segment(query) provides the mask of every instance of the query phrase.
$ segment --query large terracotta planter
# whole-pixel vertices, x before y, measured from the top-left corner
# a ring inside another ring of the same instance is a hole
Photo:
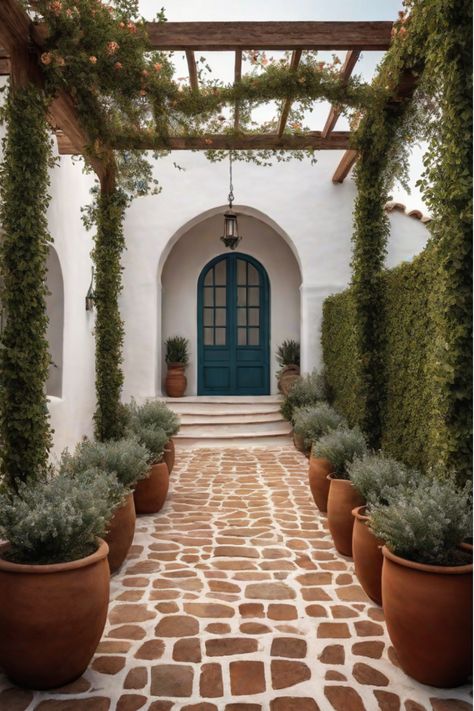
[[[173,439],[170,438],[166,444],[164,452],[163,459],[167,466],[170,475],[174,467],[175,457],[175,445]]]
[[[293,432],[293,441],[296,449],[307,456],[307,450],[305,446],[304,440],[304,436],[300,434]]]
[[[362,587],[368,596],[379,605],[382,605],[381,579],[382,573],[383,557],[381,549],[383,545],[383,541],[378,540],[368,525],[369,517],[365,515],[365,506],[356,507],[352,512],[354,519],[352,543],[352,547],[355,570],[357,576]]]
[[[101,638],[106,621],[109,597],[109,568],[107,560],[108,544],[100,539],[97,551],[85,558],[65,563],[46,565],[28,565],[9,562],[1,557],[7,546],[2,546],[0,552],[0,666],[14,683],[20,686],[36,689],[48,689],[62,686],[81,676],[88,666]]]
[[[110,523],[105,539],[109,547],[108,559],[111,573],[115,572],[119,569],[126,557],[133,541],[135,529],[136,516],[133,493],[131,491],[124,504],[116,509]]]
[[[135,509],[137,514],[144,514],[157,513],[162,507],[166,499],[169,486],[169,473],[165,461],[157,464],[152,465],[149,477],[139,481],[135,489],[134,494]]]
[[[185,366],[179,363],[168,363],[168,369],[165,384],[166,392],[169,397],[182,397],[185,392],[187,384],[187,379],[185,375]]]
[[[353,485],[351,481],[337,478],[331,474],[328,478],[330,485],[327,510],[328,518],[328,526],[333,538],[334,544],[338,552],[346,556],[352,557],[352,538],[354,519],[352,512],[353,509],[364,504],[363,500]]]
[[[445,688],[457,686],[465,682],[472,671],[472,562],[467,565],[448,567],[421,564],[398,557],[383,546],[382,596],[388,632],[397,654],[401,667],[407,674],[423,684]]]
[[[333,469],[331,462],[324,458],[316,458],[311,456],[309,460],[309,469],[308,473],[310,489],[314,500],[318,508],[321,512],[326,513],[330,483],[328,475],[332,473]]]
[[[300,370],[299,366],[293,364],[289,364],[282,369],[278,377],[278,386],[281,393],[286,396],[294,383],[299,379],[300,375]]]

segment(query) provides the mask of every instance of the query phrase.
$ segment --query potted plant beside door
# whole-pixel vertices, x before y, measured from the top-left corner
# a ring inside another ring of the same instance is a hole
[[[167,364],[167,374],[165,384],[166,392],[169,397],[182,397],[186,391],[187,381],[185,374],[185,369],[189,362],[188,339],[180,336],[175,336],[167,339],[165,343],[166,349],[165,359]]]
[[[294,340],[290,339],[284,341],[277,349],[276,355],[276,359],[281,369],[277,373],[279,391],[286,396],[292,384],[299,378],[300,372],[300,344]]]

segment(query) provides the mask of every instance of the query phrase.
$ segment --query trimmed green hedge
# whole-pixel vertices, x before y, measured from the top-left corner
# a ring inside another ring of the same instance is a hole
[[[382,431],[381,446],[386,453],[424,471],[432,467],[451,466],[442,453],[453,450],[452,434],[438,408],[439,392],[448,386],[439,382],[436,349],[440,306],[438,276],[438,250],[432,241],[426,249],[410,263],[404,263],[392,270],[384,272],[382,278],[384,314],[382,373],[384,380],[384,395],[382,411]],[[362,424],[363,399],[355,333],[356,315],[352,288],[330,297],[325,301],[323,313],[322,342],[326,371],[334,405],[352,424]],[[463,465],[455,467],[461,482],[469,476],[470,461],[467,456]],[[470,444],[462,439],[462,445],[465,449]],[[457,433],[458,440],[463,433]]]

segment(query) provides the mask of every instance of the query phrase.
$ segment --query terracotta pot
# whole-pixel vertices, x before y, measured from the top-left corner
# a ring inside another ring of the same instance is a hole
[[[109,547],[108,559],[111,573],[116,572],[121,566],[127,555],[133,541],[135,529],[136,516],[133,493],[131,491],[124,504],[115,510],[114,514],[110,522],[108,531],[105,537],[105,539]]]
[[[304,442],[304,436],[300,434],[293,432],[293,441],[296,449],[302,453],[306,454],[306,450]]]
[[[169,473],[165,461],[151,466],[149,477],[139,481],[135,489],[134,494],[135,509],[137,514],[144,514],[157,513],[162,507],[166,498],[169,486]]]
[[[99,548],[92,554],[84,558],[64,563],[46,565],[29,565],[10,562],[1,557],[8,544],[0,549],[0,665],[11,680],[19,686],[37,689],[48,689],[63,686],[81,676],[88,666],[101,638],[106,621],[109,597],[109,566],[107,561],[108,547],[105,541],[99,540]]]
[[[338,552],[346,556],[352,557],[352,536],[354,520],[352,513],[353,509],[364,504],[364,501],[355,488],[350,480],[338,479],[334,474],[328,476],[330,483],[327,508],[328,518],[328,525],[336,548]]]
[[[175,445],[173,439],[170,438],[167,443],[165,447],[163,459],[167,466],[170,475],[174,467],[175,457]]]
[[[310,489],[314,500],[318,508],[321,512],[326,513],[330,483],[327,476],[332,473],[333,469],[331,462],[324,458],[315,458],[311,456],[309,460],[309,469],[308,473]]]
[[[423,684],[445,688],[457,686],[465,682],[472,671],[472,562],[467,565],[448,567],[421,564],[398,557],[392,553],[384,546],[382,550],[384,558],[382,577],[382,593],[385,617],[389,635],[395,648],[401,667],[407,674]]]
[[[294,382],[299,379],[300,375],[300,370],[299,366],[293,364],[289,364],[282,369],[278,377],[278,386],[281,393],[286,396],[291,388]]]
[[[169,397],[181,397],[184,395],[187,385],[187,379],[185,375],[185,366],[178,363],[168,363],[168,369],[165,384],[166,392]]]
[[[376,538],[376,537],[368,525],[369,517],[365,515],[365,507],[361,506],[353,509],[352,513],[354,517],[354,521],[352,543],[352,547],[355,570],[357,576],[362,587],[368,596],[378,605],[382,605],[381,578],[382,573],[383,557],[381,550],[384,542]]]

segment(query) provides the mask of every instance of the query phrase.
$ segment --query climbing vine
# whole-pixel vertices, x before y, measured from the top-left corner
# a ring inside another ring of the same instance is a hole
[[[45,388],[50,360],[46,335],[48,321],[46,311],[46,261],[50,239],[46,215],[49,202],[48,168],[51,158],[50,141],[46,120],[46,101],[42,92],[33,86],[12,88],[9,92],[4,111],[8,126],[8,133],[3,143],[4,157],[0,170],[0,220],[4,229],[0,247],[2,289],[0,299],[7,319],[1,337],[0,360],[0,432],[2,456],[2,473],[7,484],[15,490],[20,481],[40,476],[45,472],[51,440]]]

